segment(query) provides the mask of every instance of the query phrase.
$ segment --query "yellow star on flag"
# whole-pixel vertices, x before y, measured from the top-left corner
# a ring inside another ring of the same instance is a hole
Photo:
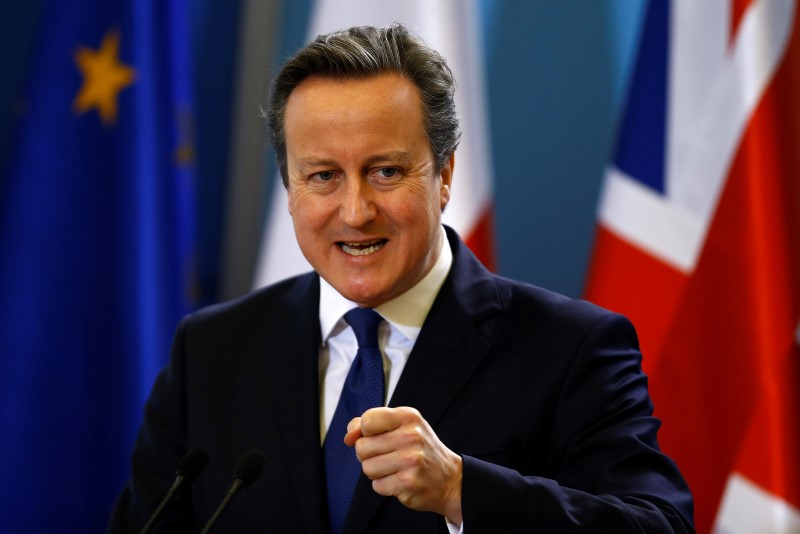
[[[135,69],[120,62],[118,56],[120,35],[118,31],[108,31],[105,35],[100,48],[96,50],[82,46],[74,53],[74,59],[83,77],[83,83],[73,103],[73,107],[80,115],[96,107],[104,125],[108,125],[116,121],[117,113],[117,98],[120,91],[134,82],[136,75]]]

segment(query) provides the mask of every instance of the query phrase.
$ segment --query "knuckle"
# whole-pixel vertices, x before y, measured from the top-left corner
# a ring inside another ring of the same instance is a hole
[[[357,418],[353,418],[348,424],[347,427],[347,431],[350,432],[358,428],[361,424],[361,420],[359,417],[355,417]]]
[[[415,451],[408,454],[405,458],[405,466],[407,469],[411,469],[415,470],[420,468],[425,464],[424,458],[424,454],[420,451]]]
[[[413,425],[405,428],[402,434],[402,442],[403,446],[411,448],[420,448],[426,443],[424,431],[419,425]]]
[[[354,447],[356,455],[359,461],[363,461],[366,456],[367,448],[364,438],[359,438],[355,443]]]
[[[365,459],[367,460],[362,461],[362,465],[361,465],[363,473],[371,480],[376,480],[374,479],[380,478],[376,471],[375,467],[370,459]]]
[[[421,415],[419,411],[415,408],[407,406],[399,408],[401,414],[408,420],[417,419],[421,419]]]
[[[360,425],[362,429],[368,429],[373,423],[373,415],[370,410],[365,411],[360,417]]]
[[[402,471],[398,473],[397,477],[399,485],[404,488],[412,487],[414,477],[407,471]]]
[[[387,482],[381,478],[376,479],[372,479],[372,487],[375,492],[381,495],[388,496],[392,495],[391,489],[388,486]]]

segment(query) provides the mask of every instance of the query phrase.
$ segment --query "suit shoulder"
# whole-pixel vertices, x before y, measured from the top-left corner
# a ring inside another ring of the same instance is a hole
[[[589,327],[600,322],[608,320],[630,323],[626,318],[616,313],[585,300],[570,297],[532,284],[495,276],[495,280],[500,298],[508,313],[534,315],[538,321],[559,323],[559,325],[570,324],[577,326]]]
[[[245,295],[226,302],[210,305],[194,312],[185,317],[182,322],[187,324],[219,327],[238,325],[253,320],[262,321],[274,314],[287,313],[289,309],[310,301],[316,305],[318,301],[319,287],[318,278],[315,273],[308,273],[287,279],[253,291]]]
[[[560,354],[564,362],[571,361],[578,354],[596,355],[595,346],[604,346],[624,350],[632,349],[638,355],[639,341],[635,327],[626,317],[584,300],[574,298],[530,284],[496,277],[496,285],[502,310],[492,321],[496,333],[511,339],[522,339],[530,347],[537,347],[544,353],[555,355]]]

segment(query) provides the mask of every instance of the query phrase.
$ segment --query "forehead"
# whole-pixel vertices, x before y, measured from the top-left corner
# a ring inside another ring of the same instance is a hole
[[[405,112],[412,111],[416,114],[422,114],[422,105],[418,90],[411,80],[404,76],[394,73],[387,73],[374,76],[351,78],[310,77],[304,80],[293,90],[288,99],[286,110],[286,120],[301,115],[325,116],[334,113],[339,114],[344,110],[373,114],[383,114],[392,109],[401,109]]]
[[[394,73],[362,78],[333,78],[313,77],[305,80],[295,88],[288,100],[284,123],[289,157],[294,152],[316,151],[328,147],[363,151],[373,148],[383,150],[408,150],[410,145],[428,144],[425,132],[421,100],[416,86],[406,77]]]

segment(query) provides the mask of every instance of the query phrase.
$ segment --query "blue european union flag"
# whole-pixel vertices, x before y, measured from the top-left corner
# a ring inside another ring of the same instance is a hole
[[[129,455],[141,417],[142,404],[158,370],[165,364],[175,323],[190,309],[193,262],[194,198],[191,170],[191,107],[187,15],[182,0],[55,0],[42,3],[41,19],[24,101],[24,114],[17,125],[0,185],[0,450],[0,524],[5,532],[103,532],[114,500],[128,476]]]

